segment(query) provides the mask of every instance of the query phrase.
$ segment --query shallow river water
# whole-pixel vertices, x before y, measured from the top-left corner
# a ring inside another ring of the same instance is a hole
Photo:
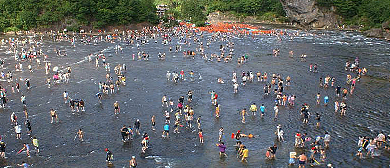
[[[14,79],[21,77],[31,79],[32,89],[27,91],[22,80],[21,92],[26,95],[27,104],[34,135],[40,140],[41,152],[38,156],[32,151],[32,157],[27,158],[25,154],[16,154],[24,142],[31,143],[23,125],[22,140],[16,140],[14,130],[9,118],[13,111],[18,115],[20,124],[24,122],[23,106],[20,102],[20,93],[11,93],[11,85],[2,80],[1,85],[7,88],[10,101],[8,108],[0,109],[0,133],[7,144],[6,152],[7,160],[0,160],[0,166],[15,166],[25,161],[35,167],[107,167],[104,148],[109,148],[114,154],[113,166],[118,167],[127,167],[131,156],[136,156],[139,167],[288,167],[289,152],[295,151],[294,144],[294,135],[296,131],[306,132],[310,137],[323,136],[325,131],[329,132],[332,138],[327,154],[326,164],[330,163],[337,167],[388,167],[390,163],[389,153],[381,150],[381,156],[359,160],[354,155],[358,149],[357,142],[359,136],[375,137],[381,130],[389,135],[390,83],[390,43],[379,39],[367,38],[358,33],[343,31],[301,31],[299,35],[278,37],[265,35],[233,37],[235,55],[233,62],[227,63],[203,60],[198,54],[194,59],[184,58],[181,52],[169,52],[169,46],[177,45],[177,39],[173,39],[171,45],[161,45],[161,38],[157,38],[157,44],[151,39],[149,44],[142,45],[139,50],[134,46],[119,42],[113,43],[101,42],[95,45],[85,45],[77,41],[75,48],[68,42],[54,42],[48,39],[43,41],[43,52],[48,54],[52,65],[65,68],[69,65],[72,69],[72,77],[69,84],[56,84],[49,89],[45,84],[46,77],[43,65],[38,67],[33,63],[34,73],[27,72],[27,62],[23,62],[24,72],[13,72]],[[165,120],[160,98],[165,94],[176,101],[181,95],[185,96],[188,90],[194,90],[194,99],[192,103],[196,117],[201,115],[205,144],[199,144],[197,133],[183,128],[180,134],[171,134],[169,139],[161,139],[162,126]],[[248,71],[273,73],[291,77],[291,87],[285,89],[285,93],[297,95],[296,106],[291,108],[285,107],[280,108],[278,120],[273,120],[274,96],[263,97],[263,83],[257,82],[249,83],[245,86],[240,85],[238,94],[234,94],[231,81],[233,71],[239,72]],[[323,89],[318,86],[319,78],[328,75],[336,77],[336,84],[346,88],[345,78],[349,72],[344,70],[345,61],[353,61],[355,57],[359,57],[361,67],[366,67],[369,73],[359,81],[353,95],[349,95],[346,101],[349,108],[345,116],[341,116],[333,110],[333,103],[336,99],[334,88]],[[103,103],[99,104],[95,95],[98,91],[98,81],[105,81],[105,71],[103,67],[95,68],[95,62],[83,61],[88,54],[103,51],[111,65],[111,74],[115,65],[125,63],[127,67],[127,85],[116,94],[104,96]],[[141,131],[149,134],[151,147],[145,154],[141,154],[141,136],[136,137],[131,143],[122,143],[120,130],[123,125],[132,125],[137,118],[141,120]],[[230,134],[239,130],[246,134],[251,133],[258,137],[252,139],[242,138],[249,151],[248,163],[242,163],[236,158],[234,145],[236,140],[230,138]],[[254,102],[258,105],[265,104],[267,111],[263,119],[248,116],[246,124],[242,124],[239,109],[248,108]],[[72,114],[68,105],[63,102],[62,94],[66,89],[71,97],[86,100],[86,112]],[[318,112],[322,114],[321,126],[316,129],[314,117],[310,118],[309,124],[302,124],[298,109],[302,103],[309,103],[311,114]],[[195,80],[191,81],[188,77],[176,84],[165,79],[166,71],[181,71],[195,71]],[[220,159],[216,145],[218,138],[218,129],[223,126],[225,134],[223,140],[227,146],[227,158]],[[8,47],[2,46],[0,50],[0,57],[5,60],[4,71],[14,70],[15,61],[12,53],[7,52]],[[214,107],[210,102],[210,96],[208,92],[214,90],[218,93],[221,107],[221,117],[215,120]],[[285,142],[276,142],[274,133],[277,124],[282,124],[285,134]],[[279,146],[275,160],[266,160],[265,155],[266,150],[275,143]],[[328,95],[330,99],[330,106],[316,105],[315,96],[319,91],[322,97]],[[132,55],[139,51],[145,51],[151,56],[148,61],[132,60]],[[210,48],[205,48],[205,53],[219,53],[219,46],[227,42],[211,42]],[[50,108],[57,109],[60,123],[50,124]],[[81,143],[73,139],[79,127],[85,131],[85,142]],[[248,62],[239,67],[236,62],[237,56],[249,54]],[[116,117],[113,113],[113,104],[116,100],[120,103],[121,113]],[[318,63],[319,73],[309,73],[309,63]],[[150,121],[151,115],[156,115],[157,131],[152,131]],[[57,58],[54,48],[65,50],[68,56]],[[158,51],[167,53],[166,60],[162,61],[157,58]],[[182,50],[195,50],[196,44],[182,46]],[[274,58],[271,51],[276,48],[280,49],[280,55]],[[115,45],[123,46],[123,53],[115,53]],[[301,61],[299,55],[307,54],[307,61]],[[225,79],[225,84],[217,84],[218,77]],[[211,34],[204,33],[203,44]],[[288,52],[294,50],[294,57],[290,59]],[[297,33],[299,30],[287,30],[288,33]]]

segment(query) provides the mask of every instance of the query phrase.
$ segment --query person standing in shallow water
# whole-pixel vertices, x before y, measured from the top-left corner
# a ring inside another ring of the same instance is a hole
[[[247,162],[247,158],[249,155],[249,150],[245,147],[247,146],[243,146],[242,154],[241,157],[242,155],[241,162]]]
[[[132,158],[129,162],[130,168],[136,168],[137,164],[135,157],[136,156],[132,156]]]
[[[76,137],[77,135],[79,139],[82,143],[84,140],[83,141],[84,133],[81,128],[78,130]]]
[[[200,142],[202,145],[204,142],[203,137],[203,133],[202,129],[201,130],[200,128],[198,133]]]
[[[246,108],[244,108],[241,112],[242,119],[242,123],[246,123],[245,122]]]
[[[303,152],[302,154],[298,156],[298,158],[299,168],[305,168],[305,164],[307,160],[307,158],[305,154]]]
[[[0,142],[0,158],[5,158],[5,152],[6,146],[5,142],[1,141]]]
[[[50,112],[51,116],[51,122],[52,124],[55,118],[56,122],[58,122],[58,116],[56,110],[53,109],[52,108]]]
[[[114,113],[115,115],[120,113],[120,110],[118,101],[115,101],[113,105],[114,107]]]
[[[250,111],[251,111],[253,116],[255,116],[257,112],[257,107],[255,103],[253,103],[250,107]]]
[[[106,162],[111,163],[113,159],[113,153],[109,150],[107,149],[109,148],[105,148],[106,154]]]
[[[153,115],[151,119],[151,122],[152,126],[151,127],[154,132],[155,128],[155,115]]]
[[[277,120],[279,108],[278,109],[278,104],[275,104],[274,109],[275,113],[274,120]]]
[[[226,145],[225,147],[224,142],[220,142],[222,143],[216,144],[217,147],[219,147],[219,151],[220,157],[227,157],[227,154],[225,153],[226,149]]]

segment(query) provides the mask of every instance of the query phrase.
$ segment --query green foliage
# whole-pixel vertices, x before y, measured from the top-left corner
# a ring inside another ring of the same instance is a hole
[[[285,14],[282,7],[281,3],[277,0],[210,0],[212,1],[208,4],[210,5],[208,11],[208,12],[219,11],[225,12],[232,11],[236,12],[237,13],[241,13],[241,15],[245,15],[260,16],[268,12],[274,12],[279,16],[284,16]]]
[[[335,7],[336,13],[340,15],[344,20],[346,24],[360,25],[364,25],[366,30],[372,27],[380,27],[381,23],[382,23],[390,19],[390,0],[316,0],[317,5],[328,8]]]
[[[80,30],[80,26],[78,25],[71,25],[66,27],[67,31],[72,32],[79,32]]]
[[[206,20],[206,15],[212,12],[219,11],[231,13],[239,17],[252,16],[266,20],[272,20],[285,21],[285,13],[279,0],[0,0],[0,32],[18,30],[27,30],[55,25],[59,25],[70,30],[77,30],[82,26],[92,26],[96,28],[103,28],[107,26],[125,25],[133,23],[145,22],[158,23],[159,20],[156,14],[156,5],[163,4],[168,5],[169,10],[165,12],[176,19],[189,20],[197,25],[203,25]],[[390,0],[316,0],[317,5],[326,8],[334,8],[338,15],[342,17],[347,24],[365,25],[365,27],[378,27],[383,22],[389,20],[390,16]]]
[[[0,31],[10,31],[15,29],[22,30],[28,30],[43,27],[50,27],[51,25],[58,24],[65,26],[68,30],[78,30],[80,25],[93,26],[96,28],[102,28],[111,25],[124,25],[132,23],[144,22],[157,23],[158,19],[155,13],[156,12],[156,8],[154,4],[154,0],[0,0]],[[65,18],[70,18],[78,24],[65,22]]]
[[[181,13],[183,18],[185,19],[189,19],[191,22],[196,24],[196,26],[204,26],[205,22],[208,19],[203,11],[205,10],[203,5],[202,5],[200,0],[183,0],[181,6]]]

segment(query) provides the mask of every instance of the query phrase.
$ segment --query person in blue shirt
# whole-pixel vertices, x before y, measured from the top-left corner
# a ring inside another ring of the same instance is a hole
[[[326,106],[327,105],[329,100],[328,96],[325,96],[324,99],[324,105]]]
[[[265,112],[265,107],[263,103],[260,107],[261,114],[261,118],[263,116]]]
[[[166,122],[164,126],[163,129],[164,127],[163,137],[165,137],[169,138],[169,124],[167,123]]]
[[[22,164],[18,164],[18,166],[25,168],[28,168],[30,166],[24,161],[23,160]]]

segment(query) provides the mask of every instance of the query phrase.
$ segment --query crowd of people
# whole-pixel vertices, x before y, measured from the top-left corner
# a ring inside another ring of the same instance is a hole
[[[249,54],[237,54],[231,34],[217,33],[206,39],[204,32],[183,26],[178,28],[165,29],[156,27],[145,28],[140,31],[130,31],[118,33],[114,36],[108,35],[103,35],[91,40],[88,36],[79,40],[85,45],[94,42],[105,42],[109,43],[120,42],[136,47],[136,51],[127,59],[148,61],[154,57],[163,61],[168,61],[166,58],[169,54],[159,52],[156,56],[150,55],[143,49],[152,41],[162,40],[162,46],[169,46],[169,52],[178,52],[192,45],[196,45],[196,50],[187,50],[183,52],[183,58],[204,59],[207,63],[212,61],[228,63],[236,57],[238,66],[242,68],[249,59]],[[211,120],[201,116],[194,109],[195,104],[203,98],[193,90],[189,89],[176,100],[164,94],[161,100],[161,113],[152,113],[150,130],[145,125],[141,131],[141,122],[146,125],[147,121],[136,119],[133,125],[124,124],[119,130],[123,143],[128,143],[134,141],[141,144],[141,153],[148,153],[152,141],[147,132],[156,132],[156,115],[160,115],[165,119],[157,123],[163,123],[161,139],[170,139],[172,134],[179,135],[184,131],[197,135],[200,145],[215,141],[221,158],[230,157],[227,142],[223,137],[225,128],[220,127],[218,136],[208,135],[209,130],[202,127],[201,120]],[[248,124],[247,116],[265,118],[264,116],[272,116],[272,123],[276,126],[275,139],[280,143],[290,143],[278,118],[279,114],[296,107],[297,93],[290,93],[289,88],[296,87],[290,74],[273,73],[257,70],[239,72],[233,71],[230,81],[223,81],[222,77],[217,79],[219,84],[227,83],[233,85],[233,94],[240,94],[241,90],[249,89],[250,84],[263,88],[264,92],[262,101],[254,100],[249,105],[241,106],[239,112],[240,120],[243,125]],[[359,60],[357,56],[353,63],[347,62],[345,67],[347,78],[346,83],[342,83],[343,80],[327,75],[319,80],[318,94],[311,96],[313,101],[303,102],[299,114],[303,125],[308,125],[312,121],[310,116],[315,116],[315,129],[319,129],[322,114],[318,112],[311,112],[311,105],[322,109],[321,105],[327,106],[333,101],[336,115],[346,116],[348,107],[346,102],[354,92],[362,76],[367,73],[367,69],[359,66]],[[23,64],[28,64],[29,73],[34,74],[33,68],[39,69],[42,59],[45,63],[45,74],[52,77],[44,77],[48,89],[53,89],[53,85],[72,82],[73,71],[70,66],[61,70],[49,61],[49,57],[42,49],[43,38],[32,41],[10,38],[2,41],[3,45],[8,47],[9,51],[15,55],[15,72],[23,71]],[[27,134],[22,136],[22,118],[13,112],[10,117],[17,140],[28,136],[29,142],[24,141],[23,146],[17,154],[26,151],[27,157],[32,157],[30,143],[35,148],[34,153],[39,154],[40,150],[37,136],[32,132],[33,125],[28,115],[28,102],[24,93],[34,91],[38,84],[32,84],[28,78],[16,78],[14,72],[7,68],[6,73],[2,71],[1,78],[7,82],[0,85],[0,93],[3,109],[14,109],[7,104],[8,100],[8,93],[20,96],[20,102],[23,107],[25,125]],[[289,165],[298,163],[299,167],[305,167],[307,161],[311,166],[322,165],[332,166],[326,156],[328,150],[333,148],[331,142],[332,132],[325,131],[324,135],[310,136],[305,133],[297,132],[288,136],[295,136],[294,149],[287,150],[301,151],[298,156],[296,152],[290,152]],[[107,80],[98,83],[96,96],[99,103],[107,99],[114,99],[116,94],[120,94],[121,87],[126,88],[127,66],[121,63],[114,67],[112,73],[110,65],[116,65],[101,50],[84,58],[92,64],[94,59],[97,70],[104,68],[105,72],[99,75]],[[375,138],[359,137],[357,157],[361,158],[368,156],[374,157],[380,154],[376,151],[382,148],[389,150],[388,138],[382,132]],[[244,145],[243,138],[257,138],[252,134],[245,135],[239,130],[231,136],[236,142],[236,155],[239,161],[246,162],[251,159],[249,154],[252,149],[249,144]],[[169,85],[187,80],[194,81],[203,79],[199,72],[179,70],[158,74],[166,77]],[[68,104],[72,112],[85,112],[86,99],[70,98],[68,91],[63,91],[64,104]],[[209,92],[212,109],[215,109],[214,116],[217,120],[223,118],[226,112],[221,113],[221,107],[224,102],[220,101],[218,92],[214,90]],[[271,160],[277,158],[276,151],[285,146],[279,146],[275,143],[263,151],[265,158]],[[50,37],[55,41],[68,41],[75,47],[77,38],[66,35],[51,34]],[[113,106],[113,116],[118,117],[123,114],[120,107],[123,101],[114,101]],[[106,160],[109,165],[115,163],[114,152],[105,147]],[[56,108],[51,108],[50,113],[52,124],[59,123],[59,117]],[[81,143],[85,142],[84,132],[81,128],[76,131],[74,140],[78,139]],[[223,42],[219,46],[219,53],[209,53],[208,50],[214,42]],[[0,137],[0,158],[5,158],[6,142]],[[318,64],[310,63],[309,72],[318,73],[321,69]],[[137,167],[135,154],[129,160],[129,167]],[[322,95],[322,90],[335,89],[335,95]],[[123,53],[123,48],[117,44],[114,49],[116,54]],[[66,51],[56,50],[57,56],[66,57]],[[279,48],[272,51],[274,57],[281,57]],[[173,38],[177,38],[178,44],[171,43]],[[270,102],[274,105],[268,108],[264,105]],[[28,163],[22,162],[21,166],[28,167]],[[289,51],[289,56],[293,58],[293,51]],[[25,83],[25,88],[21,87],[20,81]],[[36,66],[32,66],[33,60],[37,62]],[[2,60],[2,66],[8,61]],[[11,88],[12,92],[8,92],[6,88]],[[207,41],[204,47],[203,40]],[[170,94],[169,90],[163,93]],[[340,85],[346,85],[343,89]],[[0,135],[6,133],[0,131]]]

